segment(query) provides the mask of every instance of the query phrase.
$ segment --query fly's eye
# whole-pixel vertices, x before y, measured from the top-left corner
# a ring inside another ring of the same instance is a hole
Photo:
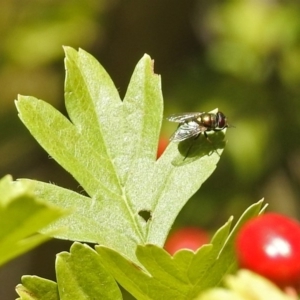
[[[227,121],[225,116],[222,112],[218,112],[216,115],[217,117],[217,121],[218,127],[223,129],[223,128],[227,127]]]

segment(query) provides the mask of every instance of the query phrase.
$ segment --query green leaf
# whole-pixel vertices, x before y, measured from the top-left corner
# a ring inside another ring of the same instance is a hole
[[[106,271],[102,265],[98,254],[88,246],[80,243],[74,243],[71,247],[70,252],[62,252],[57,255],[56,264],[56,269],[57,283],[35,276],[22,276],[22,284],[17,285],[16,290],[20,297],[20,300],[79,300],[95,299],[116,300],[121,300],[122,296],[121,292],[114,278]]]
[[[136,253],[137,258],[143,269],[114,250],[101,246],[97,246],[96,249],[102,260],[103,265],[109,270],[119,283],[135,297],[138,299],[167,299],[187,300],[194,299],[201,291],[218,285],[226,274],[232,271],[235,261],[233,242],[234,237],[238,228],[250,218],[260,213],[262,201],[253,205],[243,214],[233,230],[229,234],[232,218],[216,233],[212,240],[211,244],[202,246],[196,253],[186,250],[179,251],[172,257],[164,250],[154,245],[138,246]]]
[[[65,213],[62,210],[37,200],[33,193],[32,185],[28,182],[13,182],[11,176],[6,176],[0,180],[0,261],[0,265],[29,250],[49,239],[49,237],[40,234],[36,234],[36,232],[53,221],[57,219]]]
[[[221,288],[215,288],[204,292],[194,300],[263,300],[267,299],[278,300],[294,300],[298,297],[289,296],[281,291],[277,286],[265,278],[252,272],[248,270],[239,270],[236,275],[230,275],[226,276],[225,280],[225,284],[229,289]]]
[[[94,299],[117,300],[121,300],[122,296],[119,288],[113,277],[104,269],[100,261],[98,254],[88,246],[78,243],[74,243],[71,248],[70,253],[66,252],[62,252],[57,256],[56,265],[56,270],[58,287],[60,298],[62,300],[68,300]]]
[[[174,220],[184,205],[214,170],[224,147],[224,133],[213,134],[216,148],[201,137],[195,144],[188,158],[186,158],[186,143],[179,144],[171,143],[161,157],[156,161],[157,147],[163,115],[163,106],[160,77],[153,73],[153,63],[147,54],[138,62],[131,79],[123,102],[120,98],[118,92],[109,76],[100,64],[90,55],[82,50],[77,51],[67,47],[65,64],[67,72],[65,87],[66,106],[70,120],[48,104],[32,97],[19,96],[17,103],[20,118],[37,140],[55,160],[74,176],[90,197],[87,197],[46,183],[34,182],[35,191],[38,196],[62,208],[72,208],[72,212],[68,218],[60,220],[48,228],[52,230],[64,225],[68,227],[68,231],[55,235],[59,238],[98,243],[119,251],[137,263],[135,251],[137,245],[150,243],[162,246]],[[142,217],[143,212],[151,216],[146,220]]]
[[[60,300],[58,292],[57,283],[54,282],[37,276],[23,276],[22,279],[22,284],[17,285],[16,290],[19,296],[21,297],[16,300]]]

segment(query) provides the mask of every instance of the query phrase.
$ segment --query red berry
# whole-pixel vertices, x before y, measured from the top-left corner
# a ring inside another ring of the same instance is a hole
[[[205,244],[209,243],[209,235],[203,230],[199,228],[195,227],[186,227],[178,230],[174,232],[169,236],[167,240],[164,249],[172,255],[177,251],[181,249],[189,249],[194,251],[201,247],[204,243]]]
[[[169,142],[169,140],[163,137],[161,137],[159,141],[157,153],[157,159],[162,155],[167,146]]]
[[[249,220],[241,229],[236,236],[236,252],[240,267],[249,269],[269,279],[281,287],[291,286],[300,287],[300,223],[285,216],[274,213],[268,213]]]

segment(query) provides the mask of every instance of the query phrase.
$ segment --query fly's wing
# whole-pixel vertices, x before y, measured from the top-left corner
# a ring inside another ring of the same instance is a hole
[[[192,121],[191,122],[185,123],[179,126],[172,136],[170,137],[170,141],[176,142],[180,142],[187,139],[198,135],[206,130],[206,128],[202,126],[198,126],[200,125],[196,122]]]
[[[192,120],[199,117],[199,116],[203,114],[203,112],[185,112],[187,113],[173,114],[167,117],[167,121],[168,120],[172,122],[182,123],[187,122],[190,120]]]

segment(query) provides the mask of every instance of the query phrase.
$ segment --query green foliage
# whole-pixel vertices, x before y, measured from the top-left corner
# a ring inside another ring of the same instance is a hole
[[[98,254],[88,246],[78,243],[74,243],[69,253],[63,252],[57,256],[56,269],[57,283],[34,276],[23,276],[21,284],[17,286],[17,291],[22,300],[45,299],[49,300],[68,299],[110,299],[114,300],[123,299],[114,278],[137,299],[161,299],[162,295],[167,299],[194,299],[202,291],[219,285],[225,274],[236,269],[233,244],[235,235],[240,226],[250,218],[261,212],[262,200],[253,205],[244,213],[230,233],[232,218],[216,233],[210,244],[202,246],[196,253],[188,250],[180,250],[172,257],[162,249],[154,245],[138,246],[136,255],[143,269],[114,250],[101,246],[96,247]]]
[[[57,283],[54,282],[46,279],[35,276],[23,276],[22,279],[22,284],[17,285],[16,290],[20,297],[22,298],[18,298],[18,299],[27,300],[59,300],[59,296],[58,292]]]
[[[89,195],[87,197],[53,185],[40,182],[32,182],[38,196],[62,208],[73,209],[70,215],[50,226],[49,230],[54,230],[58,227],[65,226],[67,230],[54,236],[61,238],[87,242],[98,243],[116,250],[136,262],[135,251],[137,245],[150,243],[162,246],[174,220],[183,206],[215,169],[222,150],[205,152],[185,160],[185,152],[179,152],[177,144],[171,143],[159,160],[156,160],[157,145],[163,116],[163,108],[160,77],[153,73],[153,64],[149,56],[145,55],[138,64],[132,76],[124,101],[120,100],[118,92],[109,76],[103,68],[93,57],[82,50],[77,51],[66,47],[66,67],[67,73],[65,85],[66,106],[70,119],[69,120],[48,104],[32,97],[19,96],[17,103],[20,118],[32,134],[56,161],[72,174]],[[150,220],[145,220],[140,214],[145,211],[150,214]]]
[[[163,106],[160,82],[160,77],[153,72],[153,62],[146,54],[136,66],[123,102],[109,76],[100,64],[90,55],[82,50],[77,51],[65,47],[67,73],[65,85],[65,100],[70,121],[50,105],[33,97],[19,96],[17,103],[20,118],[35,138],[55,160],[73,175],[89,196],[85,196],[51,184],[24,179],[20,183],[32,185],[36,196],[69,211],[69,215],[48,226],[43,232],[59,238],[100,244],[95,251],[83,244],[74,243],[69,253],[64,252],[57,255],[56,266],[57,284],[37,277],[24,277],[17,290],[22,299],[45,299],[43,292],[47,290],[51,299],[121,299],[121,294],[115,280],[136,297],[140,299],[192,299],[205,289],[218,285],[226,273],[235,269],[233,242],[237,229],[247,220],[260,212],[262,201],[258,202],[247,210],[230,233],[232,218],[216,233],[211,244],[203,246],[195,253],[185,250],[178,252],[173,258],[161,248],[176,216],[184,205],[214,170],[224,147],[224,133],[212,134],[209,143],[203,136],[195,143],[186,158],[191,141],[179,144],[171,143],[160,158],[156,159],[158,142],[163,115]],[[56,231],[62,227],[67,229],[62,232]]]
[[[93,250],[89,246],[78,243],[74,243],[71,248],[70,253],[64,252],[57,255],[56,264],[57,283],[35,276],[23,276],[22,280],[22,284],[19,284],[16,289],[22,300],[30,300],[37,299],[54,300],[58,299],[69,300],[94,299],[117,300],[122,299],[121,293],[113,277],[102,267],[99,255]]]
[[[64,214],[62,210],[46,203],[40,202],[33,194],[32,184],[25,182],[12,182],[11,176],[6,176],[0,180],[0,263],[1,265],[21,254],[28,251],[45,241],[49,239],[49,236],[38,234],[36,232]]]
[[[123,93],[129,67],[141,51],[151,50],[160,66],[160,71],[169,77],[163,82],[167,113],[190,110],[195,111],[209,110],[217,105],[237,128],[229,130],[226,154],[213,179],[208,181],[180,215],[175,226],[186,224],[204,225],[209,227],[230,214],[238,215],[240,210],[255,199],[258,190],[264,191],[269,201],[273,202],[272,209],[291,214],[297,205],[299,180],[298,163],[298,136],[300,119],[294,116],[299,107],[300,50],[299,35],[299,9],[297,1],[266,1],[198,1],[197,8],[177,2],[170,11],[168,2],[135,2],[129,3],[121,1],[40,1],[32,0],[23,2],[6,1],[2,3],[1,30],[2,34],[1,47],[1,135],[2,173],[12,172],[32,174],[30,178],[38,178],[34,172],[40,165],[38,150],[29,142],[14,117],[11,105],[17,86],[21,92],[38,95],[43,99],[49,99],[59,106],[62,74],[57,74],[62,67],[56,62],[61,55],[60,44],[80,45],[88,48],[91,44],[96,56],[101,57],[103,63],[115,77],[118,89]],[[47,166],[43,179],[48,176],[55,182],[69,183],[64,172],[53,174],[54,163]],[[166,122],[163,134],[167,138],[174,129],[174,124]],[[106,12],[101,8],[103,2],[108,4]],[[139,41],[138,46],[134,47],[137,36]],[[66,220],[64,224],[68,231],[69,226]],[[95,217],[95,227],[100,226]],[[279,205],[284,198],[285,206]],[[195,31],[199,39],[195,41]],[[85,233],[93,235],[93,230]]]
[[[102,268],[99,255],[87,245],[83,245],[79,243],[75,243],[71,248],[70,253],[63,252],[58,255],[56,262],[57,281],[60,295],[60,299],[100,299],[115,300],[122,299],[121,293],[113,277]]]
[[[256,215],[260,212],[262,201],[256,204],[251,206],[244,214],[237,223],[234,229],[230,233],[230,227],[232,222],[232,218],[216,233],[212,240],[211,244],[202,246],[196,253],[189,250],[183,250],[179,251],[172,257],[164,250],[154,245],[138,246],[136,254],[144,269],[140,269],[139,267],[111,249],[100,246],[96,248],[104,265],[123,286],[138,299],[162,299],[162,294],[164,299],[192,299],[205,289],[217,286],[221,281],[224,275],[236,268],[234,249],[233,245],[235,236],[239,227],[250,218]]]

